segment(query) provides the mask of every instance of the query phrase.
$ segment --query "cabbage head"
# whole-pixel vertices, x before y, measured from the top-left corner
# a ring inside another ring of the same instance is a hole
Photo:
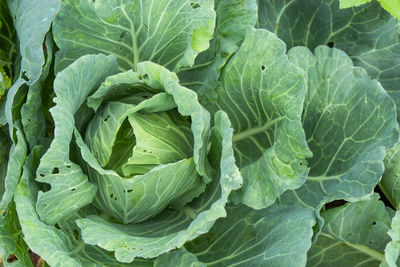
[[[109,251],[115,251],[115,258],[121,262],[132,262],[136,257],[151,258],[178,247],[208,230],[218,218],[227,216],[224,208],[230,191],[241,187],[241,177],[235,165],[231,143],[232,133],[227,115],[221,111],[216,116],[212,126],[209,112],[198,103],[196,93],[180,85],[177,76],[165,68],[152,62],[142,62],[137,65],[137,70],[119,71],[116,59],[113,55],[107,56],[99,54],[83,56],[57,74],[54,83],[55,105],[50,111],[55,124],[54,137],[49,148],[42,157],[36,171],[36,180],[40,184],[35,205],[42,225],[54,225],[62,230],[64,221],[75,221],[84,243],[98,246]],[[30,233],[25,233],[28,245]]]

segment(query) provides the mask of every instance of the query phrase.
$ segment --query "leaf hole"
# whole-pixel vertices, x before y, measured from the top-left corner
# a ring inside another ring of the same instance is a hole
[[[29,82],[29,80],[30,80],[26,74],[26,71],[23,71],[21,74],[21,78],[26,81]]]
[[[111,193],[110,198],[113,198],[114,194],[113,196],[113,193]]]
[[[143,75],[143,79],[148,80],[149,78],[148,74],[147,73]]]
[[[61,230],[61,228],[57,222],[55,225],[55,228]]]
[[[71,167],[71,165],[66,165],[66,168],[70,169]]]
[[[334,42],[328,42],[326,45],[331,48],[335,47],[334,46]]]
[[[14,254],[10,254],[7,259],[7,263],[13,263],[11,262],[19,261],[19,259]]]
[[[104,118],[104,122],[106,122],[110,117],[110,115],[108,115]]]
[[[75,188],[71,188],[70,191],[73,192],[77,189]]]
[[[329,202],[325,204],[325,209],[328,210],[333,208],[342,206],[346,204],[346,201],[342,200],[336,200]]]
[[[53,168],[52,173],[53,174],[58,174],[59,173],[59,169],[60,168],[57,167]]]
[[[261,71],[264,71],[266,68],[264,65],[261,65]]]
[[[130,193],[134,190],[132,189],[128,189],[127,192]]]
[[[44,177],[46,175],[42,174],[39,174],[40,177]]]
[[[194,9],[200,8],[200,4],[195,2],[190,2],[190,6]]]
[[[376,225],[376,221],[375,221],[371,224]]]

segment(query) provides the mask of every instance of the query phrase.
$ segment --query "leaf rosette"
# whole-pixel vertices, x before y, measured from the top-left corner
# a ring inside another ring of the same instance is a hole
[[[54,138],[49,148],[41,159],[37,172],[37,181],[50,185],[51,189],[39,191],[36,206],[40,219],[50,225],[70,219],[86,206],[92,207],[75,222],[80,227],[83,240],[88,244],[97,245],[109,251],[116,251],[116,259],[122,262],[131,262],[136,257],[152,258],[177,247],[207,231],[217,219],[226,215],[224,207],[231,190],[239,188],[241,184],[241,177],[234,161],[232,146],[232,131],[227,115],[221,111],[215,115],[213,128],[208,111],[199,104],[196,93],[180,85],[176,75],[160,65],[150,62],[139,62],[136,71],[119,72],[116,58],[112,55],[85,55],[57,74],[54,84],[56,105],[50,110],[55,123]]]

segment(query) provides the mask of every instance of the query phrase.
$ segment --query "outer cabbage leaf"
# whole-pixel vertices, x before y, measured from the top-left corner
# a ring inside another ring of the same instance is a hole
[[[2,197],[0,205],[0,213],[3,213],[8,206],[12,200],[13,195],[19,179],[21,174],[23,163],[24,163],[27,151],[27,145],[23,134],[22,127],[19,120],[15,125],[15,135],[14,140],[18,140],[17,146],[11,145],[7,163],[7,167],[5,168],[6,174],[4,177],[0,177],[1,182],[4,186],[4,192],[2,189]],[[3,149],[7,151],[7,147]],[[9,135],[4,138],[9,138]]]
[[[144,223],[124,225],[115,223],[110,223],[98,216],[89,216],[76,221],[82,232],[82,238],[86,243],[96,245],[110,251],[115,251],[115,256],[118,261],[125,262],[131,262],[137,257],[152,258],[176,248],[182,247],[187,241],[191,240],[208,231],[217,219],[226,215],[225,206],[231,191],[240,187],[242,181],[239,171],[236,166],[231,143],[233,131],[230,127],[230,123],[226,114],[221,111],[215,114],[215,125],[212,131],[212,141],[209,155],[210,161],[217,172],[203,194],[190,203],[179,209],[168,209]]]
[[[183,85],[188,87],[196,91],[202,97],[213,99],[214,91],[219,85],[218,81],[221,70],[228,60],[238,49],[244,38],[246,30],[249,26],[254,26],[257,21],[257,5],[256,0],[222,0],[216,2],[215,11],[216,9],[216,24],[214,36],[208,49],[197,57],[194,66],[181,70],[178,75]]]
[[[315,223],[315,219],[312,210],[296,206],[289,207],[275,204],[269,208],[257,211],[249,208],[243,205],[237,206],[231,206],[227,209],[228,213],[227,218],[221,219],[213,226],[209,232],[186,244],[185,247],[207,266],[243,266],[247,265],[256,266],[304,266],[306,262],[306,252],[311,247],[312,227]]]
[[[302,71],[289,61],[285,53],[285,45],[276,35],[265,30],[256,30],[249,28],[241,47],[224,68],[221,78],[221,86],[216,90],[217,98],[216,102],[208,107],[214,111],[220,109],[227,113],[233,125],[235,132],[233,137],[235,156],[244,178],[244,184],[240,191],[235,193],[235,199],[240,200],[245,204],[254,208],[259,209],[271,205],[280,194],[289,189],[297,188],[303,184],[308,173],[308,169],[304,159],[312,156],[307,146],[301,123],[301,116],[306,89],[304,75]]]
[[[303,116],[303,126],[305,130],[308,144],[314,155],[308,162],[311,169],[306,182],[302,187],[285,195],[281,201],[300,202],[307,206],[313,207],[318,209],[322,204],[335,199],[353,199],[360,198],[371,193],[378,182],[383,172],[383,160],[385,153],[385,147],[392,146],[398,139],[399,132],[396,120],[396,113],[395,104],[377,81],[370,79],[365,71],[359,67],[354,67],[351,60],[343,51],[325,46],[315,48],[314,54],[306,48],[302,47],[294,48],[289,51],[289,58],[297,65],[305,70],[308,81],[308,90],[305,102]]]
[[[398,0],[378,0],[384,9],[386,9],[389,13],[400,21],[400,1]],[[346,8],[355,7],[366,3],[372,1],[370,0],[340,0],[340,8]]]
[[[15,209],[15,205],[13,203],[4,215],[1,215],[0,220],[0,263],[2,258],[3,266],[19,266],[24,267],[33,266],[30,258],[28,252],[28,248],[24,241],[23,237]],[[11,254],[16,256],[19,260],[13,263],[8,263],[7,259]]]
[[[61,70],[81,56],[86,54],[97,53],[113,54],[117,58],[120,70],[136,69],[137,63],[148,60],[159,64],[171,70],[177,70],[182,66],[192,66],[197,54],[207,49],[214,30],[215,21],[214,0],[208,0],[154,0],[150,1],[136,0],[125,0],[117,2],[108,0],[87,1],[83,0],[63,1],[61,10],[53,25],[53,34],[57,45],[60,49],[56,57],[56,71]]]
[[[12,142],[8,134],[8,128],[4,126],[0,126],[0,180],[2,184],[4,184],[4,180],[6,176],[7,170],[7,166],[9,154]],[[0,195],[3,196],[6,187],[2,186],[0,188]]]
[[[390,239],[386,233],[389,229],[391,216],[382,202],[378,201],[379,195],[373,195],[370,199],[348,204],[347,205],[331,209],[321,214],[326,222],[321,234],[308,252],[307,266],[341,266],[345,267],[349,266],[378,266],[380,262],[384,260],[384,256],[383,252],[386,244]]]
[[[350,56],[356,66],[361,66],[367,71],[371,78],[378,80],[393,99],[398,107],[400,106],[400,45],[399,36],[400,30],[397,20],[384,10],[376,0],[372,2],[357,8],[345,9],[339,9],[339,1],[323,0],[304,0],[292,1],[270,0],[259,0],[259,27],[273,31],[287,44],[288,48],[301,45],[313,50],[316,46],[327,44],[343,50]],[[398,108],[398,118],[400,118],[400,109]]]
[[[158,257],[155,261],[155,267],[171,266],[182,267],[190,266],[197,267],[205,267],[207,266],[203,263],[198,261],[197,257],[186,250],[186,249],[182,248],[168,253],[166,253]]]
[[[34,0],[30,1],[24,0],[7,0],[11,14],[14,18],[14,25],[17,32],[20,48],[20,53],[22,58],[21,67],[23,78],[26,79],[28,84],[30,85],[36,82],[41,75],[42,67],[45,62],[45,57],[43,51],[43,43],[46,35],[54,18],[60,10],[61,4],[61,0]]]
[[[34,84],[30,85],[26,95],[26,99],[21,107],[20,114],[21,112],[21,120],[25,137],[28,144],[31,148],[38,144],[49,146],[49,141],[46,135],[46,127],[45,115],[43,110],[46,109],[43,105],[42,97],[45,100],[53,96],[44,91],[49,87],[53,90],[53,86],[52,84],[54,77],[53,75],[49,75],[52,62],[53,52],[53,43],[51,34],[48,34],[44,43],[45,51],[45,65],[43,66],[41,76]]]
[[[383,174],[382,179],[379,185],[385,195],[390,202],[397,211],[400,207],[400,186],[399,182],[400,174],[400,141],[393,148],[387,149],[385,158],[384,160],[385,170]]]
[[[392,240],[386,245],[385,252],[385,262],[380,266],[387,266],[394,267],[398,266],[398,260],[400,253],[400,211],[397,210],[392,220],[391,227],[387,234],[391,237]]]
[[[6,210],[12,199],[16,187],[21,174],[22,167],[25,160],[26,154],[28,149],[22,127],[20,110],[26,93],[26,86],[22,86],[22,83],[17,83],[10,89],[9,93],[16,89],[13,99],[16,102],[10,102],[11,106],[7,105],[3,106],[5,115],[5,121],[8,125],[8,135],[4,131],[3,137],[10,141],[3,140],[3,142],[7,143],[11,141],[12,143],[7,145],[4,149],[3,153],[8,153],[6,160],[7,167],[1,171],[6,173],[4,176],[0,176],[2,187],[1,191],[0,213],[2,213]],[[13,120],[8,120],[7,115],[11,116]],[[5,131],[5,127],[2,129]]]
[[[398,0],[379,0],[380,3],[383,8],[387,11],[399,21],[400,21],[400,1]]]
[[[5,193],[2,197],[0,209],[5,209],[11,200],[16,186],[21,173],[22,166],[25,159],[28,147],[27,146],[21,123],[21,114],[20,110],[27,92],[27,84],[33,84],[39,79],[45,59],[43,51],[43,41],[53,19],[57,13],[60,5],[60,1],[20,1],[8,1],[8,5],[13,19],[16,32],[18,36],[20,52],[22,59],[19,67],[13,66],[15,69],[19,69],[19,74],[13,77],[14,83],[8,92],[6,102],[4,106],[5,115],[5,119],[9,127],[9,133],[13,143],[10,152],[6,178],[5,179]],[[13,48],[8,51],[10,55],[14,53]],[[38,23],[34,22],[39,19]]]
[[[345,8],[356,7],[362,5],[371,1],[372,0],[340,0],[340,8]]]
[[[112,56],[107,57],[103,55],[93,56],[89,55],[81,58],[75,62],[68,68],[58,74],[54,82],[54,90],[57,96],[54,100],[56,104],[50,111],[54,120],[55,125],[54,138],[47,152],[42,158],[37,171],[37,181],[50,184],[51,188],[48,192],[39,191],[38,198],[36,204],[37,210],[42,220],[50,224],[53,224],[72,215],[78,210],[92,201],[97,187],[93,184],[89,183],[87,176],[82,171],[79,165],[74,163],[69,160],[70,142],[72,137],[75,122],[74,115],[86,99],[88,95],[98,88],[102,81],[108,76],[117,73],[117,64],[115,58]]]
[[[8,9],[6,1],[2,1],[0,4],[0,38],[1,42],[0,47],[0,77],[1,82],[0,89],[0,103],[3,102],[3,95],[7,89],[11,86],[12,79],[14,76],[14,70],[13,65],[17,51],[16,38],[16,33],[9,10]]]
[[[24,239],[33,252],[39,255],[51,266],[56,266],[62,264],[68,266],[121,266],[122,264],[115,261],[114,257],[109,253],[97,247],[86,245],[80,238],[79,229],[73,221],[67,221],[61,222],[54,227],[46,224],[41,221],[35,209],[36,198],[38,190],[34,181],[35,169],[39,162],[40,158],[43,153],[43,148],[37,146],[33,150],[32,154],[29,155],[25,164],[23,174],[17,188],[15,196],[15,200],[19,221],[21,224]],[[138,260],[137,265],[133,266],[151,266],[151,262]]]

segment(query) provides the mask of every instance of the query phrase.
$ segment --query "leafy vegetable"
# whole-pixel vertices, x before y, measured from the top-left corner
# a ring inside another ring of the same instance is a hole
[[[397,0],[378,0],[384,9],[388,11],[390,13],[396,18],[400,21],[400,2]],[[340,8],[349,8],[354,6],[358,6],[371,1],[369,0],[340,0]]]
[[[320,266],[325,264],[349,266],[353,265],[368,266],[375,266],[384,260],[383,251],[386,243],[389,239],[387,233],[390,223],[391,215],[385,208],[382,202],[378,202],[378,196],[374,195],[369,199],[328,210],[322,214],[326,222],[321,234],[308,252],[308,266]],[[338,255],[335,257],[330,257],[327,255]]]
[[[68,1],[8,0],[0,3],[0,136],[0,263],[6,266],[38,266],[30,260],[28,249],[40,256],[44,266],[315,266],[399,266],[399,175],[400,41],[396,1],[386,1],[304,0],[283,1],[267,0],[124,0]]]
[[[303,184],[308,172],[304,159],[312,156],[307,147],[303,130],[301,124],[301,114],[303,106],[305,90],[305,81],[302,72],[292,64],[284,53],[284,45],[275,35],[263,30],[254,30],[250,27],[240,48],[224,69],[224,73],[220,88],[216,89],[217,101],[213,109],[221,109],[226,111],[232,122],[235,133],[233,137],[235,156],[244,178],[243,193],[238,194],[246,205],[259,209],[271,205],[279,195],[286,190],[296,188]],[[258,44],[263,41],[262,47]]]

